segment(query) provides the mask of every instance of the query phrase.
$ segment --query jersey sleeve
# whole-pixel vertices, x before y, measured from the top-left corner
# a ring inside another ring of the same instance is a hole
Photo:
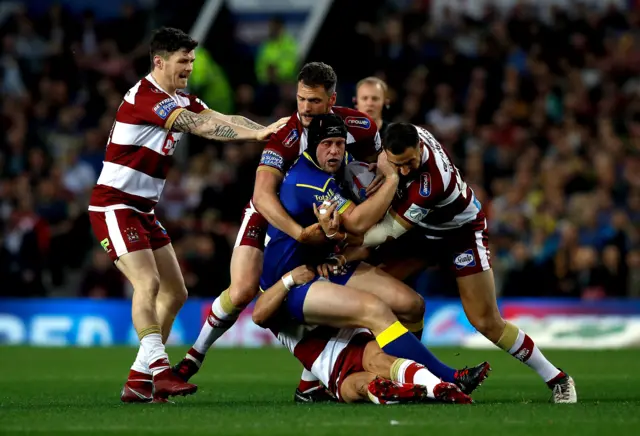
[[[188,97],[190,102],[186,109],[192,112],[196,113],[200,113],[205,111],[209,111],[213,112],[202,100],[195,95],[191,94],[185,95]]]
[[[293,164],[299,156],[299,133],[294,123],[290,119],[286,126],[281,129],[271,136],[262,153],[258,168],[258,171],[270,171],[279,174],[284,174]]]
[[[434,201],[435,193],[432,193],[432,186],[430,173],[421,173],[418,178],[410,183],[401,195],[396,194],[392,202],[391,207],[392,214],[402,221],[412,226],[421,224],[435,205]]]
[[[177,117],[185,108],[180,107],[174,100],[166,94],[153,91],[149,89],[138,91],[133,104],[133,112],[135,117],[146,123],[156,125],[164,128],[170,130]]]
[[[374,162],[377,155],[382,150],[381,141],[381,137],[378,131],[375,121],[367,115],[362,113],[358,113],[360,116],[349,115],[344,119],[348,129],[356,141],[348,145],[348,149],[350,153],[354,155],[357,160],[368,162]]]

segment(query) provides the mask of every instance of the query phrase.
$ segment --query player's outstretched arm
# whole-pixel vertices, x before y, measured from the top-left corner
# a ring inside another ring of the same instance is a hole
[[[207,112],[213,113],[216,116],[228,122],[254,130],[260,130],[266,127],[245,117],[240,115],[228,115],[215,111],[211,109],[207,109]]]
[[[324,234],[318,225],[311,226],[307,228],[300,226],[287,212],[282,205],[277,193],[283,178],[283,174],[275,171],[261,171],[260,168],[257,172],[254,188],[253,201],[256,208],[267,220],[271,225],[284,232],[291,237],[300,242],[307,243],[325,243]]]
[[[281,126],[286,123],[288,118],[284,118],[268,126],[258,130],[233,123],[227,120],[227,117],[212,111],[206,111],[202,113],[196,113],[186,110],[182,110],[178,115],[172,125],[172,129],[176,131],[194,134],[209,139],[222,141],[239,140],[265,140]]]
[[[261,327],[266,328],[277,313],[289,291],[293,287],[307,283],[314,278],[316,274],[312,268],[303,265],[298,267],[286,274],[276,283],[261,294],[256,302],[253,311],[252,318],[255,324]]]

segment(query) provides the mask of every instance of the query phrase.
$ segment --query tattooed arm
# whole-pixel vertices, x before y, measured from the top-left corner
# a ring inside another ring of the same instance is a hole
[[[211,112],[199,113],[199,114],[186,110],[180,110],[170,128],[176,131],[190,133],[209,139],[222,141],[237,140],[262,140],[266,139],[282,125],[286,123],[287,118],[284,118],[266,127],[260,126],[259,130],[246,127],[229,121],[224,118],[227,116],[219,116],[215,113]]]
[[[211,109],[206,109],[205,113],[213,114],[215,116],[225,121],[254,130],[260,130],[266,127],[249,119],[243,116],[237,115],[228,115],[215,111]]]
[[[233,116],[228,116],[228,121],[235,124],[246,127],[253,130],[259,130],[264,128],[265,127],[245,117],[237,115],[231,115]]]

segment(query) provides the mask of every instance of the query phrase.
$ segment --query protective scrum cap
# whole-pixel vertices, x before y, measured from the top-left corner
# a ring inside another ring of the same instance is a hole
[[[347,137],[347,128],[342,118],[335,114],[329,113],[314,116],[308,128],[308,139],[307,152],[316,164],[318,165],[316,153],[317,148],[320,142],[328,138],[339,137],[346,139]]]

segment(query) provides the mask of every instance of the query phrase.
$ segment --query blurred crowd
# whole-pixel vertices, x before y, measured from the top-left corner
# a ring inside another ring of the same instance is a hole
[[[363,62],[334,66],[340,78],[347,67],[361,78],[373,73],[387,81],[389,104],[382,116],[387,121],[409,121],[429,128],[451,154],[488,212],[492,258],[500,295],[529,296],[594,298],[640,296],[640,10],[622,11],[612,7],[596,10],[578,5],[569,12],[554,8],[543,21],[534,10],[520,5],[505,13],[488,7],[479,19],[445,7],[437,21],[429,17],[429,1],[390,1],[377,14],[352,26]],[[123,297],[129,291],[91,234],[86,211],[88,197],[101,169],[104,147],[118,106],[125,91],[147,72],[149,63],[145,43],[149,31],[144,12],[125,5],[120,18],[102,23],[89,11],[78,17],[55,5],[45,16],[35,16],[22,8],[1,26],[0,85],[2,96],[0,123],[0,295],[23,296],[73,294],[94,297]],[[261,145],[253,143],[220,144],[189,138],[178,153],[156,212],[173,239],[191,295],[212,297],[228,287],[228,266],[242,208],[250,197]],[[229,73],[233,112],[264,122],[295,111],[295,84],[289,64],[286,70],[268,65],[269,53],[263,49],[254,77],[237,84]],[[416,284],[425,295],[455,295],[450,278],[432,269],[416,279]],[[339,103],[352,106],[353,82],[341,81]],[[282,22],[274,20],[271,39],[283,38]]]

